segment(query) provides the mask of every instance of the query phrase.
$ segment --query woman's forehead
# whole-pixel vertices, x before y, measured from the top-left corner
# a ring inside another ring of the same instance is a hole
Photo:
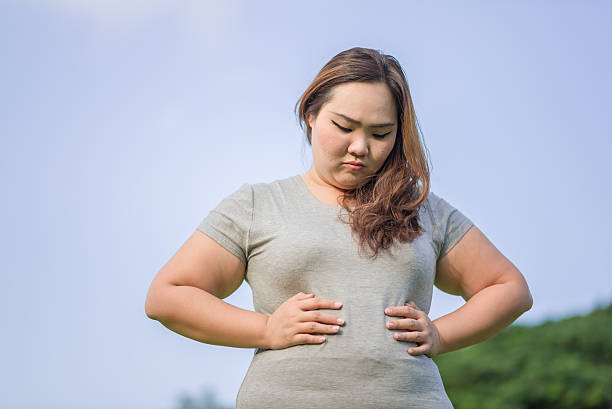
[[[396,116],[396,109],[393,97],[386,84],[371,84],[349,83],[339,85],[332,91],[332,95],[329,101],[323,105],[322,109],[332,115],[335,115],[355,124],[365,124],[366,126],[383,125],[388,125],[395,122]]]

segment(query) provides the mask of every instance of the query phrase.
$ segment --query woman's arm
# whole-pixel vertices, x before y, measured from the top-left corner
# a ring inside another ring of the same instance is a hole
[[[242,309],[232,305],[201,289],[193,286],[164,284],[157,287],[151,287],[149,301],[163,306],[166,315],[151,313],[146,313],[149,317],[158,321],[171,330],[184,336],[204,343],[241,348],[266,348],[265,335],[267,316],[257,312]]]
[[[148,317],[158,321],[171,330],[192,339],[209,344],[246,348],[266,348],[265,335],[267,316],[257,312],[242,309],[221,300],[234,292],[243,283],[245,264],[232,254],[206,235],[196,230],[159,272],[153,281],[148,292],[145,303],[145,312]]]
[[[440,347],[438,354],[448,352],[484,341],[495,335],[507,327],[521,315],[532,307],[533,300],[526,281],[521,273],[486,237],[477,227],[473,226],[463,237],[443,258],[438,261],[435,285],[441,290],[448,293],[462,296],[467,302],[460,308],[433,321],[438,331],[440,339]]]
[[[240,259],[202,232],[196,231],[158,273],[150,287],[145,303],[145,311],[147,316],[158,321],[171,330],[192,339],[209,344],[242,348],[280,349],[299,344],[320,344],[325,338],[313,334],[335,334],[343,323],[337,321],[337,315],[310,310],[342,308],[333,300],[320,298],[300,292],[282,303],[271,316],[256,312],[242,309],[221,300],[234,292],[243,282],[246,266]]]

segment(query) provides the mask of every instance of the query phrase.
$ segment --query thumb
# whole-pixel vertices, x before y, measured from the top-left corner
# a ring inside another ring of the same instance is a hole
[[[421,309],[416,305],[416,302],[415,304],[412,300],[408,302],[404,305],[409,305],[417,309]]]

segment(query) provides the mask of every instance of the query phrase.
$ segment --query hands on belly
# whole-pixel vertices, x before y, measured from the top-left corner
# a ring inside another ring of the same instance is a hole
[[[317,309],[338,309],[342,307],[341,303],[331,299],[317,298],[312,294],[305,294],[300,292],[287,300],[276,309],[274,313],[267,318],[265,334],[266,343],[270,349],[281,349],[300,344],[320,344],[325,342],[325,337],[312,335],[312,333],[334,334],[338,332],[339,326],[344,324],[344,320],[337,316],[320,311]]]
[[[424,354],[431,358],[438,354],[440,347],[440,337],[437,328],[425,312],[420,309],[413,301],[409,301],[402,306],[395,306],[386,308],[384,313],[390,316],[400,316],[405,318],[387,321],[387,329],[402,329],[407,331],[393,333],[393,336],[395,340],[419,343],[418,347],[410,348],[406,351],[412,355],[417,355]]]
[[[267,318],[265,333],[266,343],[270,349],[283,349],[294,345],[305,344],[320,344],[326,341],[325,337],[312,334],[336,334],[339,330],[339,326],[344,325],[344,320],[337,316],[320,311],[317,309],[338,309],[342,307],[341,303],[335,300],[314,297],[314,294],[306,294],[299,292],[278,307],[274,313]],[[424,354],[431,358],[438,354],[441,342],[438,329],[425,312],[420,309],[414,302],[410,301],[401,306],[392,306],[385,309],[384,313],[389,316],[398,316],[403,318],[388,321],[386,325],[389,330],[406,330],[393,332],[392,337],[398,341],[417,343],[419,347],[411,347],[406,351],[412,355]]]

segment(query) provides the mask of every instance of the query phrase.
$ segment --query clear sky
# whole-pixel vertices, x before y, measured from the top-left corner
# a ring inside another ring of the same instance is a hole
[[[534,307],[516,322],[528,325],[588,312],[598,304],[612,301],[612,276],[606,254],[610,251],[612,150],[610,124],[612,8],[607,1],[515,1],[361,2],[355,1],[261,2],[139,0],[5,0],[0,3],[0,109],[2,213],[2,381],[1,407],[31,409],[174,408],[180,392],[196,394],[205,386],[216,388],[220,402],[232,405],[254,350],[207,345],[178,335],[145,316],[144,303],[150,281],[214,206],[243,183],[268,182],[307,171],[311,154],[292,110],[296,101],[324,63],[340,51],[355,46],[375,48],[397,57],[406,72],[432,168],[432,189],[466,214],[525,275],[534,298]],[[436,290],[429,316],[434,319],[461,306],[463,299]],[[250,287],[245,283],[225,301],[246,309],[253,309]]]

